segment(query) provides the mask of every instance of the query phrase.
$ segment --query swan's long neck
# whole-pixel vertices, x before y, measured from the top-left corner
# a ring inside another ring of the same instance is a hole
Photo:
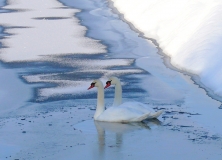
[[[118,80],[115,86],[115,93],[113,106],[118,106],[122,104],[122,89],[120,81]]]
[[[104,112],[105,108],[104,99],[104,88],[102,84],[103,83],[99,84],[98,88],[97,99],[97,106],[96,111],[94,115],[94,119],[96,119],[100,114]]]

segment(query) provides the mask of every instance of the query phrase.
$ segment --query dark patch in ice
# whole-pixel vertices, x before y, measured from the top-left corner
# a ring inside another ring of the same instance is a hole
[[[76,145],[86,145],[83,143],[79,143]]]
[[[178,127],[175,126],[169,130],[176,131],[180,131],[180,129]]]
[[[197,113],[193,114],[188,112],[179,112],[179,114],[183,114],[196,115],[200,115]]]
[[[161,117],[165,119],[166,118],[170,118],[167,116],[163,116]]]
[[[8,67],[13,68],[21,68],[25,69],[25,71],[21,73],[24,75],[32,75],[41,74],[52,73],[61,73],[70,72],[78,68],[72,67],[71,67],[58,63],[46,61],[38,61],[34,62],[13,62],[1,64],[5,67],[8,68]]]
[[[173,115],[179,113],[175,111],[165,111],[165,114],[169,115]]]
[[[190,113],[186,112],[187,114],[192,115],[200,115],[202,114],[196,113]]]
[[[159,110],[165,110],[167,108],[163,108],[155,107],[152,109]]]
[[[195,115],[202,115],[198,113],[194,113],[179,111],[165,111],[165,115],[174,115],[182,114]],[[170,117],[173,118],[172,116]],[[156,107],[155,109],[157,109]],[[162,109],[164,109],[163,107]],[[189,115],[188,117],[190,117]]]
[[[180,125],[180,127],[195,127],[193,126],[192,126]]]
[[[172,126],[172,124],[170,123],[166,123],[168,124],[164,124],[161,126]]]
[[[37,18],[33,18],[31,19],[42,20],[57,20],[66,19],[70,19],[70,17],[35,17]]]
[[[115,145],[111,145],[107,147],[113,148],[114,147],[119,147]]]
[[[180,114],[185,114],[187,112],[180,112],[182,111],[178,112]]]
[[[204,140],[220,140],[222,139],[218,136],[214,135],[211,135],[213,136],[207,135],[207,133],[203,133],[206,135],[201,135],[195,134],[193,135],[197,137],[194,138],[190,138],[190,136],[188,136],[188,140],[191,140],[197,142],[202,142]]]
[[[22,26],[6,26],[5,29],[18,29],[16,28],[23,29],[30,28],[32,27]],[[9,35],[11,35],[10,33]]]

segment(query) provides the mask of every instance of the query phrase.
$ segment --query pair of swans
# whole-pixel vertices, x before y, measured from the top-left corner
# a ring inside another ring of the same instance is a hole
[[[122,89],[120,81],[117,77],[112,77],[106,82],[106,86],[104,87],[102,82],[98,79],[93,81],[88,89],[88,90],[92,88],[97,87],[98,88],[97,99],[97,104],[96,111],[94,115],[94,120],[100,121],[113,122],[139,122],[148,119],[156,118],[161,115],[163,111],[160,111],[156,112],[150,107],[142,103],[138,102],[128,102],[122,103]],[[115,85],[115,94],[113,106],[105,110],[104,97],[104,88],[107,88],[112,85]]]

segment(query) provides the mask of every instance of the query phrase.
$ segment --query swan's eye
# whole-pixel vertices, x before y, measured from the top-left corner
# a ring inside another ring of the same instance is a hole
[[[95,87],[95,83],[91,83],[91,87]]]
[[[108,81],[107,80],[106,85],[110,85],[111,83],[111,81]]]
[[[105,85],[104,89],[109,87],[110,85],[111,87],[111,81],[107,81],[106,83],[106,87]]]
[[[88,90],[95,87],[95,83],[91,83],[91,85],[88,89]]]

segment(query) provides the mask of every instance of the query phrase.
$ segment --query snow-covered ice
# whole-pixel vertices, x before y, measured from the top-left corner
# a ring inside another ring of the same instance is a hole
[[[66,7],[57,1],[53,0],[47,0],[47,2],[43,0],[35,1],[37,0],[20,0],[16,1],[8,1],[8,5],[2,9],[14,10],[14,12],[4,13],[0,14],[0,25],[7,28],[3,31],[8,34],[5,39],[1,40],[2,44],[7,48],[2,48],[1,51],[0,59],[6,62],[19,61],[30,61],[50,59],[49,55],[76,54],[83,54],[102,53],[106,52],[106,47],[97,41],[84,36],[86,32],[86,27],[79,25],[79,20],[73,16],[79,11],[78,9],[64,8],[62,7]]]

